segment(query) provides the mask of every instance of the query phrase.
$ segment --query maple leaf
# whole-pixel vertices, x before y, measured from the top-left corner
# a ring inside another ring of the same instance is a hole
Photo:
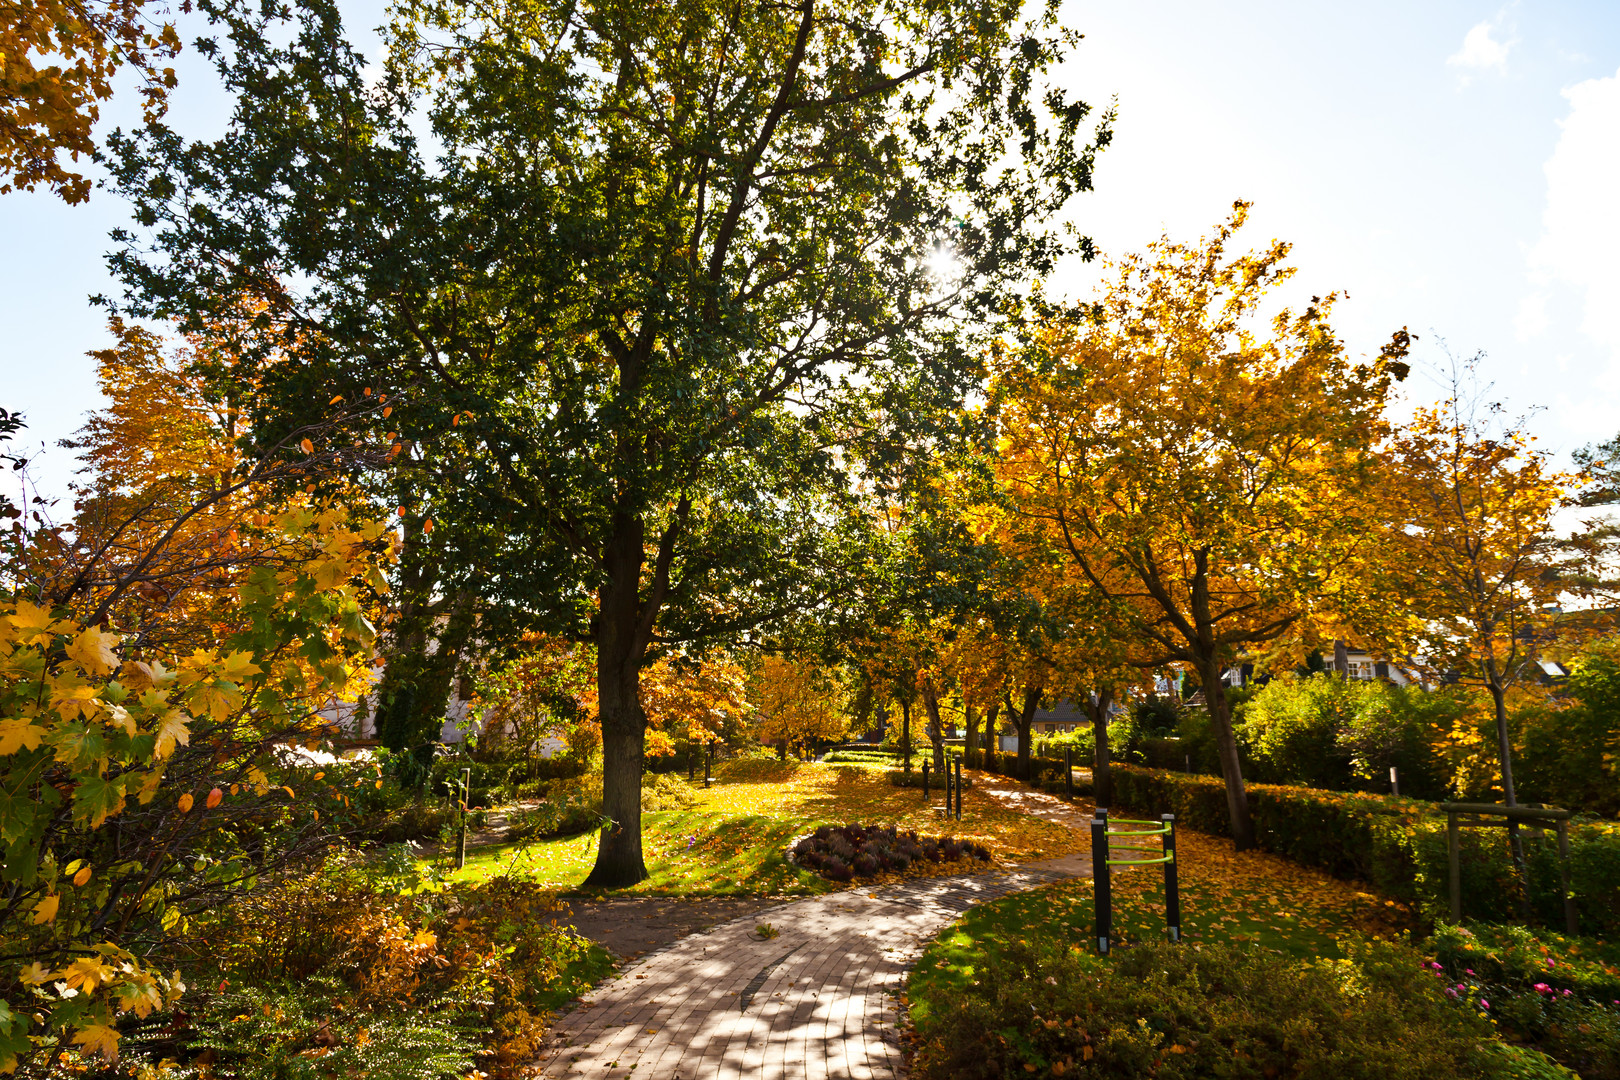
[[[3,618],[9,623],[20,640],[25,640],[56,627],[48,610],[24,600],[18,602],[12,613]]]
[[[118,660],[113,648],[121,641],[121,635],[100,630],[95,626],[82,631],[66,648],[66,654],[83,668],[89,675],[104,675],[117,668]]]
[[[143,1018],[163,1005],[163,1000],[154,983],[148,978],[137,978],[119,985],[116,992],[121,1009],[134,1012],[137,1017]]]
[[[121,783],[117,780],[110,780],[100,777],[85,777],[74,787],[73,798],[76,820],[87,821],[92,828],[99,827],[108,817],[117,813],[123,808],[125,801]]]
[[[252,654],[246,651],[237,651],[226,656],[220,663],[220,671],[225,677],[238,682],[243,681],[255,675],[262,673],[263,669],[253,661]]]
[[[155,740],[154,754],[160,760],[169,756],[177,745],[189,745],[190,740],[189,717],[180,710],[173,710],[166,714],[159,723],[155,732]]]
[[[53,894],[46,897],[36,904],[34,908],[34,915],[32,921],[34,925],[41,925],[54,921],[60,904],[60,895]]]
[[[52,971],[36,961],[20,969],[19,978],[24,985],[42,985],[58,977],[61,973]]]
[[[0,719],[0,755],[10,755],[25,747],[30,750],[37,749],[46,733],[46,729],[33,724],[27,718],[13,718]]]
[[[86,1052],[100,1053],[107,1062],[116,1061],[118,1054],[117,1044],[119,1037],[118,1032],[110,1027],[102,1025],[90,1025],[77,1032],[72,1040],[74,1044],[82,1046]]]

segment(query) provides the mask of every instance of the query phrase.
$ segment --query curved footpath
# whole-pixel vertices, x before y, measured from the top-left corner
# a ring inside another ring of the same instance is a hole
[[[576,1009],[558,1018],[548,1035],[541,1059],[542,1077],[629,1077],[635,1080],[867,1080],[904,1075],[898,1036],[898,998],[906,973],[930,940],[973,905],[1037,886],[1091,873],[1090,855],[1078,854],[962,878],[928,879],[874,889],[859,888],[780,905],[688,937],[642,957],[587,994]],[[975,776],[978,791],[1019,810],[1076,828],[1087,819],[1067,804],[992,776]],[[773,925],[780,936],[762,940],[754,931],[761,922]]]

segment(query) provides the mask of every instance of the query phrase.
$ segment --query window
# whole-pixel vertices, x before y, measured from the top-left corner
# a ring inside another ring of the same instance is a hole
[[[1348,674],[1351,679],[1370,680],[1375,677],[1374,662],[1369,661],[1350,661]]]

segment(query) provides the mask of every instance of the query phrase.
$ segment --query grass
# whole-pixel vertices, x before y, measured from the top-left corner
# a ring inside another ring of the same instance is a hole
[[[1386,936],[1411,925],[1411,913],[1399,904],[1270,854],[1232,852],[1229,841],[1182,829],[1176,833],[1183,936],[1189,942],[1237,942],[1304,959],[1343,957],[1338,937],[1353,932]],[[913,1019],[924,1024],[931,1011],[972,991],[976,972],[990,959],[1021,943],[1069,942],[1074,963],[1083,970],[1107,971],[1111,961],[1095,955],[1093,881],[1074,879],[979,906],[942,932],[921,957],[910,978],[908,993]],[[1113,939],[1117,949],[1166,938],[1162,866],[1113,871]]]
[[[846,888],[794,867],[784,856],[789,841],[823,824],[882,823],[929,834],[949,834],[984,844],[1001,863],[1046,859],[1077,850],[1084,841],[1075,831],[1006,809],[970,789],[965,795],[962,821],[945,820],[942,795],[936,791],[928,804],[919,790],[892,787],[881,772],[859,767],[752,760],[722,764],[712,788],[698,790],[698,802],[688,810],[653,812],[643,814],[644,856],[650,877],[618,895],[808,895]],[[454,877],[472,881],[506,869],[560,891],[578,891],[593,863],[598,843],[595,833],[488,847],[469,852],[467,866]]]

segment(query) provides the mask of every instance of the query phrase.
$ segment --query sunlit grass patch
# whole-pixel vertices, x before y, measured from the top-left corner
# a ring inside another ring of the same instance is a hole
[[[686,810],[643,814],[644,856],[650,877],[625,893],[662,895],[815,894],[841,887],[789,864],[784,853],[791,840],[823,824],[880,823],[931,835],[953,835],[984,845],[1001,863],[1045,859],[1077,850],[1085,839],[1073,830],[1005,809],[970,790],[965,798],[962,822],[945,818],[941,792],[926,801],[921,790],[894,788],[881,773],[859,768],[756,760],[722,763],[710,788],[699,787],[697,804]],[[474,850],[459,877],[480,878],[508,868],[553,889],[570,890],[580,888],[596,857],[598,837],[592,833]]]

